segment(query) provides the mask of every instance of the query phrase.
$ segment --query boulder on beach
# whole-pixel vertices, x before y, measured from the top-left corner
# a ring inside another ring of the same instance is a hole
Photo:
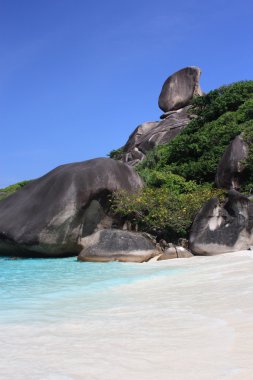
[[[218,165],[215,181],[217,187],[228,189],[232,189],[239,190],[240,188],[240,178],[245,168],[245,164],[244,161],[247,157],[248,153],[248,146],[244,141],[242,135],[240,135],[235,137],[225,151]]]
[[[107,262],[110,261],[135,262],[139,262],[139,263],[147,261],[160,253],[153,242],[143,234],[113,229],[104,229],[96,232],[91,235],[81,239],[81,244],[83,248],[78,257],[78,260],[83,261]]]
[[[143,186],[141,179],[132,167],[108,158],[99,158],[86,161],[59,166],[42,177],[29,183],[20,190],[0,202],[0,250],[2,255],[54,257],[78,254],[81,250],[80,239],[93,233],[96,228],[109,228],[113,222],[107,214],[108,206],[108,195],[117,190],[125,190],[129,192],[134,192]]]
[[[188,105],[193,97],[197,95],[202,95],[202,91],[199,84],[199,80],[201,73],[200,68],[196,67],[187,67],[178,71],[169,77],[165,82],[163,86],[160,94],[158,103],[160,108],[165,112],[167,112],[180,109]]]
[[[188,258],[193,257],[193,254],[188,250],[183,247],[179,247],[178,246],[174,247],[170,247],[168,248],[159,256],[158,261],[166,260],[170,259],[181,258]]]
[[[218,199],[213,198],[206,203],[199,212],[196,217],[191,228],[189,241],[191,250],[194,254],[203,255],[212,255],[229,252],[249,249],[253,244],[253,203],[245,196],[232,189],[228,194],[228,201],[223,205],[219,203]]]

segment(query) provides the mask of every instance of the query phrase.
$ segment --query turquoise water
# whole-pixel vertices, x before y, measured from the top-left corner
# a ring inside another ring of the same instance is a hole
[[[140,264],[120,263],[80,263],[75,258],[14,260],[0,259],[0,380],[169,380],[192,380],[235,379],[234,374],[238,374],[238,379],[252,379],[253,303],[253,253],[246,252],[242,254],[232,254],[203,258],[180,259]]]
[[[77,316],[84,319],[89,316],[104,309],[122,302],[118,292],[115,296],[113,291],[123,285],[131,284],[138,281],[150,279],[159,276],[173,275],[178,270],[171,268],[164,268],[155,263],[143,264],[121,263],[116,262],[108,263],[88,263],[78,262],[75,258],[53,259],[25,259],[11,260],[7,258],[0,258],[0,323],[11,323],[52,322],[61,319],[71,319]]]

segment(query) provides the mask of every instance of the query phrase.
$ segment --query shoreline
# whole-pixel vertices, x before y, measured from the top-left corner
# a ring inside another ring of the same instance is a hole
[[[195,256],[191,259],[174,259],[141,265],[132,263],[94,264],[88,264],[90,268],[97,268],[96,271],[107,271],[118,278],[120,269],[127,272],[137,271],[133,281],[121,284],[116,281],[106,288],[103,281],[101,290],[86,294],[82,285],[82,277],[75,283],[75,268],[85,273],[84,266],[73,263],[73,285],[70,292],[65,281],[66,292],[61,286],[45,298],[45,305],[34,296],[34,302],[39,302],[38,306],[30,311],[26,323],[17,317],[17,323],[0,323],[1,359],[1,372],[6,380],[18,379],[35,380],[78,380],[83,379],[110,380],[130,380],[166,380],[170,378],[174,380],[212,380],[216,379],[237,380],[250,380],[252,376],[253,330],[253,251],[240,251],[239,252],[206,257]],[[17,261],[9,265],[20,265]]]

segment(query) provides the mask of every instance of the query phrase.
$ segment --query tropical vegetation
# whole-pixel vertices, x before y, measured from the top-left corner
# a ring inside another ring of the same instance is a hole
[[[214,181],[218,163],[227,146],[237,135],[242,134],[249,147],[249,154],[245,163],[246,168],[241,191],[246,192],[252,191],[253,185],[253,81],[243,81],[219,88],[201,97],[193,98],[191,112],[195,116],[182,133],[169,143],[154,148],[136,168],[146,185],[142,191],[136,194],[118,193],[114,195],[113,204],[114,212],[124,218],[128,219],[142,230],[164,236],[182,237],[187,235],[196,213],[207,200],[214,197],[224,198],[224,191],[215,188]]]

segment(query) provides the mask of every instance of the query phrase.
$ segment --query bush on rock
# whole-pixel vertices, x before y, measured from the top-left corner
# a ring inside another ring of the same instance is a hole
[[[116,214],[130,221],[139,229],[165,238],[174,239],[187,236],[192,222],[197,212],[203,205],[206,201],[215,196],[222,198],[223,194],[222,190],[218,190],[208,186],[201,186],[192,191],[180,193],[176,191],[172,191],[167,187],[163,187],[157,188],[147,187],[135,194],[131,194],[124,192],[118,192],[114,194],[113,201],[113,209]]]

